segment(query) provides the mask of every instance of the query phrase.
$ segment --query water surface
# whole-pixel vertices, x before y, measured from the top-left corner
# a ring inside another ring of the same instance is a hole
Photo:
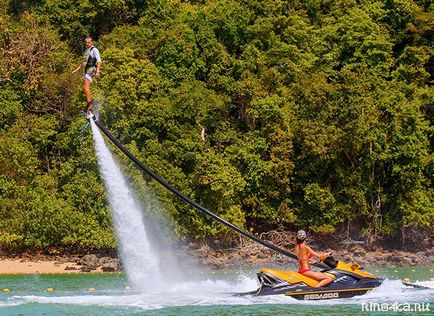
[[[387,278],[382,286],[363,296],[347,299],[313,302],[298,301],[289,297],[281,296],[257,297],[234,297],[232,293],[250,290],[257,288],[255,271],[248,269],[235,271],[231,270],[224,270],[207,272],[203,271],[191,276],[191,281],[170,283],[164,288],[154,289],[151,283],[144,292],[134,293],[128,288],[127,280],[123,274],[37,275],[18,275],[0,276],[0,287],[10,289],[9,293],[0,293],[0,315],[325,315],[362,315],[362,303],[413,303],[417,302],[431,305],[430,312],[413,312],[408,315],[431,315],[434,307],[434,290],[415,290],[402,287],[400,279],[407,277],[420,284],[434,288],[434,282],[429,279],[434,276],[433,268],[427,267],[416,268],[368,269],[379,276]],[[370,313],[368,314],[388,315],[401,313],[387,312]],[[53,288],[53,292],[47,292],[46,288]]]

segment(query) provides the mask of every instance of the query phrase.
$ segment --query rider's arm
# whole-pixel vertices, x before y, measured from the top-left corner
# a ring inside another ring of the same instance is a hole
[[[75,73],[81,70],[83,66],[83,64],[81,61],[79,65],[72,73]]]
[[[313,257],[313,256],[319,258],[320,258],[320,254],[311,249],[309,246],[306,246],[307,249],[309,254]]]
[[[96,75],[99,75],[100,70],[101,62],[97,62],[96,71]]]
[[[306,247],[308,251],[310,255],[311,253],[311,256],[314,256],[320,259],[321,260],[323,260],[331,254],[332,253],[318,253],[314,251],[308,246],[306,246]]]
[[[96,60],[96,75],[98,76],[100,71],[101,63],[102,62],[99,51],[96,47],[95,50],[94,48],[92,52],[94,56],[94,57]]]

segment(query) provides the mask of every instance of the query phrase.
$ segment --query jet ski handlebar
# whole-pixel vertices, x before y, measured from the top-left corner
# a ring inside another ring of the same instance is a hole
[[[337,260],[331,255],[327,256],[323,261],[325,265],[326,264],[328,267],[332,268],[335,268],[337,265]]]

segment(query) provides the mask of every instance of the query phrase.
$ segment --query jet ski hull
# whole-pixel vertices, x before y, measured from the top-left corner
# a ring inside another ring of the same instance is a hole
[[[367,280],[360,280],[356,281],[349,278],[342,277],[327,286],[318,288],[309,286],[303,283],[291,284],[284,284],[282,283],[271,286],[262,284],[258,290],[250,294],[259,296],[270,295],[284,295],[292,297],[299,300],[322,300],[344,298],[350,298],[356,296],[365,294],[369,291],[381,285],[383,280],[378,278]]]
[[[318,282],[294,271],[285,271],[269,269],[263,269],[258,273],[258,277],[260,285],[256,291],[241,293],[238,295],[253,295],[257,296],[272,295],[284,295],[292,297],[299,300],[323,300],[345,298],[350,298],[355,296],[362,295],[382,284],[383,279],[377,278],[356,264],[348,263],[337,261],[336,267],[321,271],[334,279],[331,283],[323,287],[314,287]]]

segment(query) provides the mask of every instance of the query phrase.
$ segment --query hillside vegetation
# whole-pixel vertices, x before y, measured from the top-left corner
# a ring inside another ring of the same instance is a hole
[[[428,0],[216,0],[208,1],[148,0],[0,0],[0,247],[5,250],[44,249],[48,247],[107,249],[116,247],[103,183],[98,172],[90,130],[82,130],[86,120],[79,114],[84,104],[80,79],[70,74],[81,60],[85,34],[96,38],[103,60],[101,77],[91,86],[101,113],[101,120],[138,158],[187,195],[220,216],[254,233],[259,233],[278,227],[288,229],[307,228],[313,233],[364,238],[370,242],[390,240],[401,246],[427,243],[434,227],[434,56],[434,5]],[[147,179],[122,156],[118,155],[143,201],[151,192],[157,199],[147,213],[162,213],[178,237],[229,242],[235,235],[151,182],[149,190],[143,185]]]

